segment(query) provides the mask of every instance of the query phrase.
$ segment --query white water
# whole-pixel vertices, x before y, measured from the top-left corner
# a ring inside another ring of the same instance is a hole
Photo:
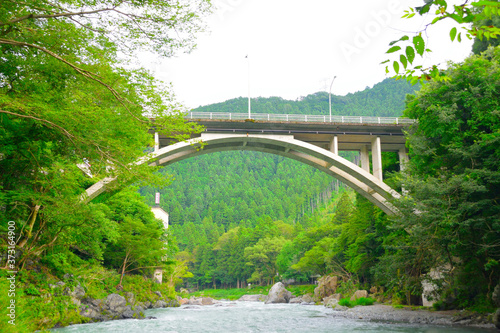
[[[258,302],[223,302],[217,305],[207,306],[183,306],[179,308],[170,308],[149,310],[144,314],[158,318],[149,320],[119,320],[99,323],[76,325],[52,331],[59,333],[66,332],[150,332],[181,333],[209,332],[218,333],[251,333],[255,332],[278,333],[286,333],[297,332],[301,333],[318,332],[340,333],[345,332],[363,332],[442,333],[484,332],[489,330],[435,326],[413,325],[381,323],[332,317],[332,310],[321,306],[303,306],[296,304],[274,304],[268,305]]]

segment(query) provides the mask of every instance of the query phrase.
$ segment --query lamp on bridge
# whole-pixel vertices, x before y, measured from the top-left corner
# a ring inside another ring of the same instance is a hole
[[[332,107],[331,96],[331,92],[334,80],[335,80],[336,76],[335,75],[331,83],[329,93],[329,108],[330,124],[332,121]]]

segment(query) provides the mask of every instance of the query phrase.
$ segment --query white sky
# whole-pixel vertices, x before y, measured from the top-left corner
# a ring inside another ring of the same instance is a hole
[[[308,0],[213,0],[219,9],[207,20],[209,32],[198,36],[198,48],[189,54],[182,54],[174,58],[153,61],[142,65],[153,71],[157,78],[173,84],[178,100],[190,108],[215,103],[242,96],[247,98],[249,82],[251,97],[261,97],[277,96],[292,100],[320,91],[328,91],[333,75],[337,76],[332,89],[332,94],[341,95],[358,91],[381,81],[385,78],[385,66],[379,63],[388,58],[385,52],[389,47],[388,43],[402,36],[403,31],[411,33],[423,27],[431,19],[417,16],[409,20],[400,18],[410,5],[421,5],[423,0]],[[444,63],[448,60],[460,61],[470,54],[471,42],[464,37],[462,43],[451,43],[448,32],[452,26],[444,23],[428,30],[428,47],[434,52],[425,60],[424,65]]]

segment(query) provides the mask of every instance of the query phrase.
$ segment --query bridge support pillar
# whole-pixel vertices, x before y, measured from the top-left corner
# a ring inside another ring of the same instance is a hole
[[[330,151],[335,154],[338,155],[338,136],[334,135],[331,140],[330,145]]]
[[[378,179],[382,181],[382,168],[381,147],[381,142],[380,137],[377,137],[372,140],[372,159],[373,175]]]
[[[409,160],[409,158],[406,151],[406,148],[401,148],[398,153],[399,153],[399,155],[400,171],[401,171],[405,170],[406,166],[406,164]]]
[[[159,133],[157,132],[156,131],[154,135],[155,143],[154,150],[155,152],[159,150],[160,146],[159,139]]]
[[[363,146],[361,149],[360,153],[361,157],[361,168],[366,171],[369,172],[370,172],[370,166],[369,159],[368,146]]]

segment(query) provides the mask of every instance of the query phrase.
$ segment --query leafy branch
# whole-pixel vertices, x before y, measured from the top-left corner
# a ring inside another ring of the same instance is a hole
[[[460,5],[456,5],[450,6],[446,0],[426,0],[424,5],[420,7],[410,7],[402,17],[410,19],[417,15],[423,16],[431,12],[431,9],[435,9],[434,13],[435,17],[431,22],[425,25],[423,29],[415,32],[413,36],[404,35],[399,39],[391,42],[386,53],[395,55],[397,59],[387,59],[381,63],[386,65],[386,73],[394,72],[396,79],[405,78],[413,83],[434,80],[440,81],[447,80],[447,77],[441,69],[436,65],[424,68],[424,66],[416,63],[416,54],[423,58],[426,53],[433,52],[426,47],[426,42],[422,36],[426,32],[428,28],[446,19],[450,19],[459,25],[450,29],[449,34],[451,41],[461,42],[464,35],[469,39],[476,38],[480,40],[486,39],[497,38],[500,34],[500,28],[493,26],[471,26],[471,24],[500,15],[500,3],[496,1],[485,1],[481,0],[471,2],[468,0]]]

